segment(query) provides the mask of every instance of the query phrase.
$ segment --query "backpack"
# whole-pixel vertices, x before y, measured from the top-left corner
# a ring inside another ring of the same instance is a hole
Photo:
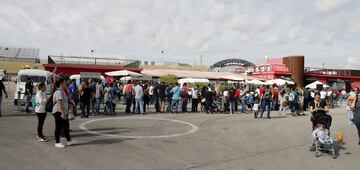
[[[234,90],[230,90],[229,93],[229,100],[234,100],[235,98],[235,91]]]
[[[173,94],[169,92],[173,89],[169,87],[167,87],[165,91],[165,95],[170,98],[171,98]]]
[[[291,92],[289,95],[289,101],[294,101],[295,99],[295,92]]]
[[[265,93],[265,99],[266,99],[270,100],[271,96],[271,94],[270,90],[267,90]]]
[[[53,99],[53,95],[52,94],[46,103],[45,108],[46,113],[47,112],[52,112],[53,107],[54,107]]]
[[[180,96],[183,97],[188,97],[188,92],[187,94],[184,88],[183,88],[181,93]]]

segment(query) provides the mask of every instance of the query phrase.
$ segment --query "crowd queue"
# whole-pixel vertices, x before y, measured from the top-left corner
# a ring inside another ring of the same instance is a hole
[[[294,116],[298,116],[319,100],[329,108],[336,107],[340,103],[347,102],[347,108],[349,120],[349,124],[355,124],[358,129],[360,139],[360,90],[356,89],[349,92],[344,91],[332,91],[328,87],[320,90],[304,89],[298,89],[292,86],[256,86],[251,88],[240,84],[225,85],[191,85],[191,87],[186,83],[181,85],[177,83],[170,84],[160,83],[143,83],[140,81],[129,81],[125,84],[121,82],[117,83],[104,83],[98,80],[93,80],[83,81],[78,88],[75,80],[69,80],[61,79],[56,81],[51,98],[48,98],[45,93],[46,89],[45,83],[41,83],[37,86],[38,90],[35,96],[35,111],[38,118],[38,137],[39,141],[48,141],[42,131],[47,112],[51,112],[55,120],[55,147],[62,148],[66,146],[59,142],[61,136],[67,139],[67,146],[76,143],[70,138],[69,121],[78,116],[87,119],[90,115],[95,116],[101,113],[108,115],[115,115],[117,112],[116,107],[120,104],[126,105],[124,112],[128,114],[144,114],[150,109],[150,105],[154,106],[156,112],[161,113],[175,113],[200,112],[209,114],[218,113],[233,114],[238,112],[245,113],[254,113],[254,118],[262,118],[266,111],[266,117],[270,120],[272,111],[278,111],[280,116],[286,116],[287,112]],[[32,97],[30,96],[32,88],[31,79],[26,86],[26,112],[29,112],[29,102]],[[3,91],[6,97],[6,89],[0,81],[0,91]]]

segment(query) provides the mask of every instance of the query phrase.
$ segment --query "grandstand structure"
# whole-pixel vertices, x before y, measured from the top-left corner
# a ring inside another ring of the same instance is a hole
[[[8,47],[0,46],[0,61],[4,61],[25,62],[36,63],[40,63],[39,53],[40,51],[39,49],[31,48],[20,48]]]
[[[256,65],[246,60],[235,58],[232,58],[228,59],[222,60],[210,66],[211,69],[218,72],[236,72],[237,69],[242,68],[254,67]]]
[[[96,57],[76,56],[65,56],[49,55],[48,58],[48,64],[64,64],[83,65],[88,65],[107,66],[112,66],[117,65],[115,66],[135,67],[139,67],[139,66],[141,62],[137,60],[124,59],[118,58],[114,58]]]

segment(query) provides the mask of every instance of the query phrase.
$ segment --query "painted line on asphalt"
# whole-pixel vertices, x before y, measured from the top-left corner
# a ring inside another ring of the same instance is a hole
[[[188,135],[196,132],[200,129],[199,128],[198,126],[188,122],[174,119],[162,118],[142,117],[117,117],[113,118],[104,118],[92,120],[87,121],[79,125],[79,128],[84,131],[88,133],[93,134],[109,137],[114,138],[123,138],[142,139],[149,139],[164,138],[168,138],[182,136]],[[137,136],[119,135],[107,134],[95,131],[90,130],[85,126],[88,124],[99,121],[114,120],[121,120],[124,119],[138,119],[157,120],[168,121],[175,122],[187,125],[191,127],[192,128],[188,131],[183,133],[179,133],[167,135],[147,136]]]

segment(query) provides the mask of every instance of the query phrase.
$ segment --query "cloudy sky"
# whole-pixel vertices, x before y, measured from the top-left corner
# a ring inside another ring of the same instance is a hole
[[[360,0],[209,0],[66,0],[0,0],[1,7],[0,14],[0,46],[41,48],[41,56],[54,55],[89,55],[91,49],[95,50],[94,55],[110,57],[116,56],[146,60],[165,61],[179,61],[191,64],[199,64],[201,55],[203,55],[203,63],[208,64],[227,58],[242,58],[259,64],[264,62],[266,53],[271,57],[278,57],[292,55],[305,55],[307,66],[321,66],[324,62],[326,67],[333,67],[340,68],[347,67],[360,68]]]

